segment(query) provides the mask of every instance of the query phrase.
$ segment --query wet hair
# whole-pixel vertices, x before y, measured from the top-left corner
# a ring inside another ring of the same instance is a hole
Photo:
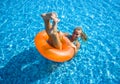
[[[74,33],[76,30],[81,31],[82,31],[81,36],[82,40],[86,41],[87,40],[87,36],[86,35],[83,31],[81,27],[77,27],[74,29]]]

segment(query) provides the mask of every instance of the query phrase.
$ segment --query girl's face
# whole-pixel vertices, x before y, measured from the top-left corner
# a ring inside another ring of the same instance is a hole
[[[80,30],[75,30],[72,35],[72,39],[75,40],[79,38],[77,37],[80,37],[82,33],[82,31]]]

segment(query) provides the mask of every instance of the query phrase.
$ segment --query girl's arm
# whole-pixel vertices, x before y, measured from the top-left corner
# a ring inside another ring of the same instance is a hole
[[[77,53],[80,47],[80,44],[77,40],[75,47],[76,45],[75,53]]]
[[[64,36],[68,36],[70,34],[68,33],[64,33],[63,32]]]

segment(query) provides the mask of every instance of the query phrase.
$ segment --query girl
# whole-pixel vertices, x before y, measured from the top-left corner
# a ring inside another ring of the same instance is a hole
[[[72,35],[70,35],[66,33],[58,32],[57,29],[57,24],[60,20],[57,18],[57,14],[53,12],[49,13],[45,13],[41,15],[44,21],[45,25],[45,29],[49,37],[48,42],[50,45],[58,49],[62,49],[62,45],[61,40],[63,35],[67,37],[68,37],[68,38],[71,42],[71,47],[72,45],[75,49],[75,54],[77,52],[80,47],[80,44],[77,39],[80,37],[84,40],[86,41],[87,40],[87,36],[86,35],[82,30],[82,28],[78,27],[75,28]],[[50,20],[53,20],[53,22],[51,26]]]

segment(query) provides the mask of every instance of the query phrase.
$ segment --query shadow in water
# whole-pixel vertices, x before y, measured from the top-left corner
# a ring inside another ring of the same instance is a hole
[[[29,50],[25,50],[25,51],[15,56],[1,69],[0,70],[0,80],[1,84],[24,84],[28,83],[27,84],[41,79],[49,76],[56,68],[60,66],[61,63],[58,63],[50,61],[44,58],[40,55],[36,49],[37,48],[30,48]]]

